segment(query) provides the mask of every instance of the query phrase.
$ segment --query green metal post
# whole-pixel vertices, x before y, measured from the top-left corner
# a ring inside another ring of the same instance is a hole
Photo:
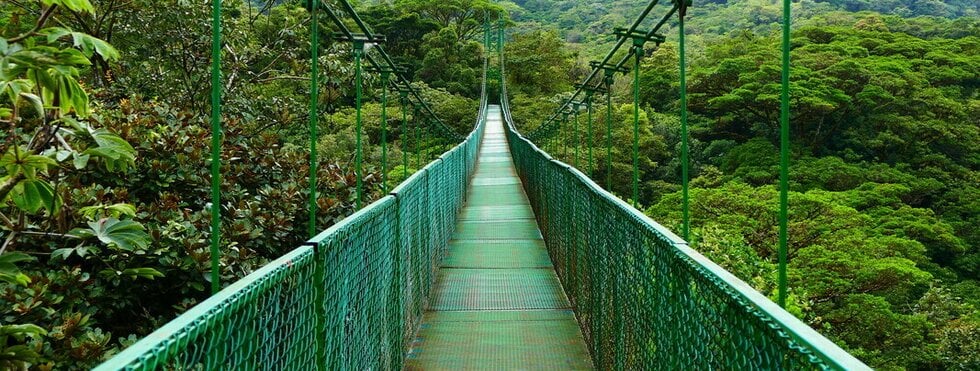
[[[309,119],[310,144],[309,165],[309,199],[308,234],[311,238],[316,235],[317,193],[318,155],[317,150],[318,128],[318,92],[319,86],[318,82],[319,74],[318,68],[319,36],[319,24],[318,19],[319,0],[312,0],[312,6],[310,10],[311,20],[311,77]]]
[[[212,54],[211,77],[211,168],[211,231],[210,247],[211,259],[211,289],[212,295],[220,290],[220,226],[220,222],[221,146],[222,129],[221,124],[221,88],[220,84],[221,78],[220,64],[221,36],[221,0],[212,0]]]
[[[356,153],[355,157],[356,175],[356,209],[362,208],[363,196],[362,159],[362,118],[361,112],[362,104],[362,70],[361,61],[364,48],[364,43],[360,41],[354,41],[355,76],[356,94],[356,99],[355,103],[356,109],[356,118],[355,122],[356,128]]]
[[[567,124],[568,113],[563,111],[562,116],[562,120],[560,126],[561,133],[565,133],[562,135],[562,141],[564,148],[563,152],[563,156],[566,162],[568,159],[568,152],[569,152],[568,148],[569,136],[566,132],[568,131]]]
[[[606,71],[604,81],[606,89],[606,169],[606,189],[612,192],[612,182],[611,178],[612,170],[612,163],[611,161],[612,155],[611,151],[612,145],[611,135],[612,131],[612,113],[611,88],[613,81],[613,71]]]
[[[574,150],[574,158],[573,163],[576,168],[579,168],[579,150],[580,146],[579,129],[579,113],[580,105],[577,103],[573,105],[574,113],[573,112],[574,119],[573,130]]]
[[[483,43],[485,50],[485,52],[489,52],[491,47],[491,28],[488,17],[484,23],[484,38]]]
[[[387,93],[390,73],[385,71],[381,71],[382,91],[381,101],[382,105],[381,110],[381,133],[382,155],[382,188],[385,193],[388,193],[387,175],[388,171],[387,164]]]
[[[402,91],[400,94],[402,116],[401,127],[401,136],[403,176],[404,180],[408,178],[408,147],[407,140],[410,135],[408,131],[407,119],[408,101],[407,92]]]
[[[638,153],[639,147],[639,74],[640,62],[642,57],[643,51],[642,45],[635,41],[633,49],[634,57],[633,86],[633,173],[632,196],[632,206],[636,208],[638,204],[639,190],[638,183],[639,173],[638,169],[639,161]]]
[[[594,165],[593,156],[593,113],[592,100],[594,91],[589,90],[586,94],[587,116],[587,124],[588,160],[588,174],[590,178],[593,176]]]
[[[780,306],[785,307],[787,298],[788,215],[788,183],[790,122],[789,109],[790,47],[791,5],[790,0],[783,0],[782,54],[781,125],[780,168],[780,195],[778,273],[779,278],[778,301]]]
[[[681,135],[682,141],[681,152],[682,174],[682,208],[683,218],[682,235],[685,240],[689,240],[690,236],[689,190],[689,140],[688,125],[686,73],[685,25],[686,5],[679,6],[679,43],[680,65],[680,95]]]
[[[420,165],[420,169],[424,164],[428,163],[430,152],[428,148],[430,141],[430,130],[431,123],[427,123],[425,127],[422,128],[422,142],[426,144],[426,148],[423,148],[423,153],[422,157],[423,161]]]
[[[502,88],[504,84],[504,79],[503,72],[504,54],[505,32],[505,24],[504,19],[503,12],[501,12],[498,17],[498,49],[499,59],[501,66],[501,71],[499,79],[500,85],[498,85]]]
[[[420,106],[414,106],[414,111],[413,119],[415,135],[415,145],[416,159],[417,169],[422,169],[421,152],[421,140],[420,129],[421,123],[419,118],[420,112]]]

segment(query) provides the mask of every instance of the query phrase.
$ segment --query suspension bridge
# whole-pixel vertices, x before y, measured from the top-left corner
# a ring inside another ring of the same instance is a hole
[[[552,369],[868,369],[865,365],[772,301],[688,246],[681,238],[592,181],[592,164],[591,96],[608,92],[610,77],[634,57],[638,69],[644,43],[664,41],[656,31],[689,4],[675,0],[666,16],[648,33],[636,29],[658,2],[653,0],[631,28],[617,30],[619,42],[604,61],[593,63],[593,71],[557,114],[528,137],[520,132],[511,117],[504,68],[504,26],[498,26],[496,41],[488,26],[483,43],[496,53],[499,89],[492,97],[486,86],[490,58],[485,59],[481,101],[473,130],[463,138],[434,118],[414,124],[416,144],[420,129],[457,144],[378,199],[269,264],[220,290],[199,304],[99,366],[98,370],[192,370]],[[416,118],[433,114],[382,50],[372,59],[363,46],[384,41],[370,32],[346,1],[341,1],[361,32],[349,30],[339,14],[313,0],[312,15],[324,9],[341,30],[336,38],[353,43],[357,78],[357,132],[360,139],[360,119],[362,58],[400,93],[403,107],[412,100]],[[547,140],[566,120],[569,107],[589,105],[589,159],[586,171],[553,158],[534,143]],[[215,0],[215,41],[220,40],[220,1]],[[612,61],[618,49],[629,42],[633,45],[619,64]],[[214,130],[220,132],[219,92],[215,93]],[[311,176],[311,217],[315,206],[315,178]],[[316,115],[311,115],[311,138],[316,135]],[[358,144],[357,173],[361,177],[361,150]],[[215,64],[220,63],[220,48],[215,47]],[[358,182],[358,206],[363,196]],[[403,134],[409,132],[403,115]],[[215,236],[213,254],[219,254]]]

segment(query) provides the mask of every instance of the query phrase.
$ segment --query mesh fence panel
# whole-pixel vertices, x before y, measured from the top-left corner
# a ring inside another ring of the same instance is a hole
[[[207,370],[219,365],[227,369],[253,369],[264,368],[287,369],[310,369],[315,363],[315,342],[311,341],[316,333],[315,316],[315,260],[313,248],[305,246],[292,251],[225,289],[161,328],[100,367],[105,369],[158,370]]]
[[[740,280],[688,247],[685,241],[599,187],[579,171],[552,158],[518,133],[510,119],[505,90],[502,102],[513,157],[557,272],[575,312],[597,369],[867,369],[863,364]]]
[[[463,142],[412,176],[388,195],[350,216],[298,248],[229,286],[99,366],[96,370],[230,370],[401,369],[405,353],[421,323],[435,276],[434,271],[446,253],[449,239],[455,229],[455,220],[463,205],[466,183],[472,174],[484,128],[486,99],[481,104],[475,129]]]

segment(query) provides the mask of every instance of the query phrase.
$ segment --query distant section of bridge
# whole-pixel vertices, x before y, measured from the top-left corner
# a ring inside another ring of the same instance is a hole
[[[488,109],[487,126],[471,183],[445,258],[436,276],[434,292],[420,330],[408,353],[406,365],[409,370],[514,369],[590,369],[592,365],[588,350],[571,306],[560,284],[509,151],[499,105]]]

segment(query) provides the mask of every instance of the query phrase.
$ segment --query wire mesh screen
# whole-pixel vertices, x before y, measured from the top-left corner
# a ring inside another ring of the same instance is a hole
[[[304,370],[325,369],[400,369],[407,349],[419,327],[435,277],[434,272],[447,250],[448,242],[454,231],[456,218],[462,208],[466,184],[473,171],[484,128],[486,99],[481,104],[476,126],[466,140],[412,176],[388,195],[350,216],[298,248],[226,288],[99,366],[97,370],[239,370],[272,369]]]
[[[191,309],[100,367],[104,369],[157,370],[163,369],[186,370],[214,369],[217,364],[229,369],[310,369],[315,363],[315,344],[312,340],[316,331],[314,281],[315,271],[314,252],[311,247],[303,246],[276,260]]]
[[[579,171],[552,158],[518,133],[510,119],[505,90],[502,102],[513,157],[559,277],[573,306],[597,369],[860,369],[867,367],[743,282],[688,247],[686,242],[599,187]]]
[[[317,339],[327,346],[317,354],[330,369],[389,369],[398,364],[402,352],[397,345],[401,343],[400,316],[400,302],[402,297],[396,267],[398,251],[398,240],[395,235],[397,208],[394,197],[388,196],[342,222],[330,231],[320,243],[317,256],[324,271],[317,274],[316,284],[325,288],[323,298],[315,302],[319,311],[318,316],[323,318],[323,329],[316,334],[323,339]]]

